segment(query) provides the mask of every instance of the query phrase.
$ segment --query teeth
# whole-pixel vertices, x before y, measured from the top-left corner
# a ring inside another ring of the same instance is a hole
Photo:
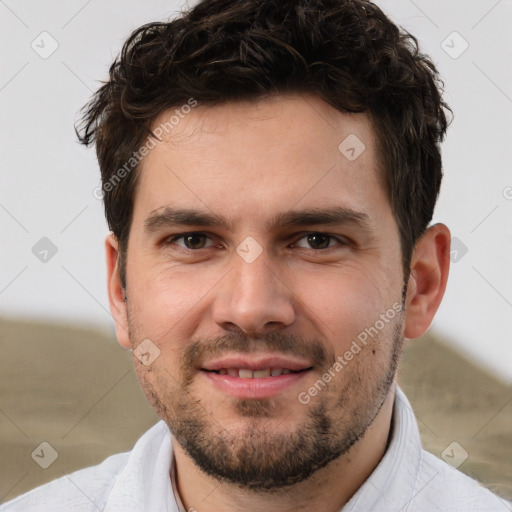
[[[274,377],[283,375],[287,375],[293,373],[290,369],[276,368],[269,368],[261,370],[257,370],[229,368],[223,368],[218,370],[219,375],[227,375],[246,379],[251,378],[267,378],[271,376]]]
[[[270,368],[268,368],[268,369],[256,371],[253,372],[253,378],[262,378],[269,377],[270,375]]]

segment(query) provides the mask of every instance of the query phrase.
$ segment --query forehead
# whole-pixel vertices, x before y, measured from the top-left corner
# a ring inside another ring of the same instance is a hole
[[[136,192],[134,217],[139,212],[144,214],[169,205],[187,208],[201,208],[230,217],[233,221],[254,219],[256,212],[263,223],[270,217],[296,207],[341,206],[366,213],[371,217],[371,210],[387,202],[378,165],[374,130],[368,115],[341,113],[315,96],[270,96],[252,102],[232,102],[214,106],[174,107],[162,113],[154,120],[152,128],[161,139],[143,160]]]

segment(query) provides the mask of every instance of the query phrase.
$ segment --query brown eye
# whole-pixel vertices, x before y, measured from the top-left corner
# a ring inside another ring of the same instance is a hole
[[[307,241],[311,248],[316,249],[325,249],[329,247],[332,238],[328,235],[321,233],[312,233],[307,236]]]
[[[304,235],[292,246],[316,251],[326,250],[327,249],[342,248],[349,245],[349,241],[342,236],[336,236],[320,232],[313,232]]]
[[[197,250],[202,249],[208,247],[212,245],[210,238],[206,234],[191,232],[193,233],[186,233],[179,235],[173,237],[168,243],[173,244],[185,249]]]
[[[204,247],[206,243],[206,236],[201,234],[192,233],[183,236],[184,243],[187,248],[192,249],[200,249]]]

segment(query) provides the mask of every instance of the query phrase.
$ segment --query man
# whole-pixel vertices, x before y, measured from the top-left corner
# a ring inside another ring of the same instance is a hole
[[[416,39],[395,27],[375,5],[366,1],[205,0],[172,22],[147,24],[132,34],[110,70],[110,77],[87,106],[79,137],[84,144],[95,143],[101,171],[106,215],[112,233],[106,240],[109,300],[120,345],[131,350],[137,375],[149,400],[163,420],[142,436],[130,453],[114,455],[99,465],[51,482],[4,505],[6,511],[268,511],[429,511],[510,510],[501,499],[422,449],[414,416],[395,378],[405,339],[419,337],[428,328],[442,299],[448,277],[450,233],[445,225],[429,226],[441,182],[440,143],[447,129],[446,110],[435,66],[417,50]]]

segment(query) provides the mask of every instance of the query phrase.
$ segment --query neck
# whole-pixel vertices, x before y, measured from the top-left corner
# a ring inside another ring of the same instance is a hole
[[[340,511],[375,469],[385,452],[389,436],[396,386],[392,387],[376,418],[363,437],[345,454],[317,471],[305,481],[274,492],[258,492],[241,489],[233,485],[222,482],[201,471],[173,437],[177,490],[187,511],[215,512],[219,510],[234,512],[250,510],[256,512],[286,512],[307,511],[311,512]]]

